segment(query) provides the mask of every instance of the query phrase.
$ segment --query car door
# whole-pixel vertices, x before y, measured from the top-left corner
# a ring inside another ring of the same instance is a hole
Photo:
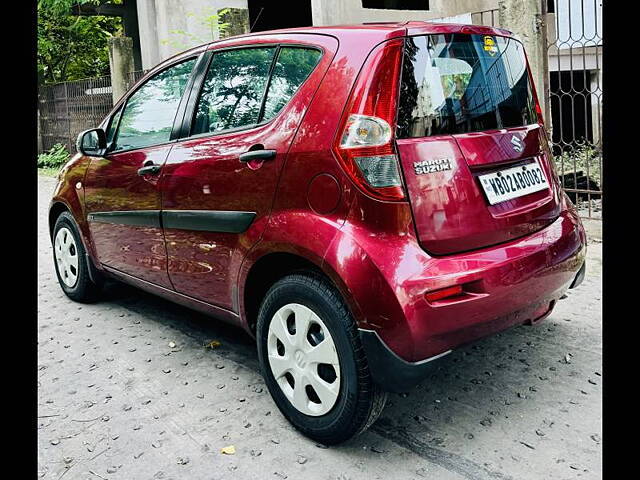
[[[167,288],[171,288],[166,266],[167,258],[163,234],[160,224],[160,195],[158,184],[160,171],[173,144],[172,136],[180,103],[189,82],[197,57],[191,57],[180,61],[153,75],[129,96],[124,104],[112,117],[107,128],[108,154],[101,158],[92,158],[85,179],[85,202],[89,227],[99,262],[107,267]]]
[[[270,36],[266,39],[252,39],[252,45],[232,45],[214,50],[210,64],[198,90],[194,87],[185,118],[184,138],[176,144],[168,156],[161,179],[162,201],[162,219],[167,247],[169,277],[178,292],[236,312],[234,282],[242,261],[247,252],[259,239],[268,219],[280,170],[298,126],[335,52],[337,41],[331,37],[323,37],[311,44],[309,36],[298,35],[288,38]]]

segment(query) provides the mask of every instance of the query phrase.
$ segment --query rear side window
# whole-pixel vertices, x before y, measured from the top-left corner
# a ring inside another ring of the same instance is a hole
[[[420,137],[444,134],[453,134],[523,126],[536,123],[537,117],[522,44],[513,38],[485,35],[472,35],[455,33],[410,37],[406,39],[399,108],[397,134],[398,138]]]
[[[251,48],[222,51],[214,55],[203,86],[195,113],[192,135],[218,132],[227,130],[253,126],[276,116],[284,107],[315,68],[322,55],[319,50],[300,47],[273,47],[259,48]]]
[[[322,55],[320,51],[313,49],[293,47],[284,47],[279,50],[278,57],[271,77],[266,97],[263,117],[259,120],[269,120],[277,115],[293,96],[318,63]]]
[[[259,116],[265,89],[276,48],[251,48],[222,51],[213,56],[200,96],[195,114],[195,120],[192,130],[192,135],[205,133],[222,131],[257,124]]]
[[[122,113],[114,151],[129,150],[165,143],[170,140],[170,136],[180,100],[184,92],[196,59],[191,59],[162,71],[149,79],[145,84],[129,97]]]

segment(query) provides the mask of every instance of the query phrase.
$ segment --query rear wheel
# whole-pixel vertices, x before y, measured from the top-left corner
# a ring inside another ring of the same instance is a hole
[[[275,283],[265,296],[258,315],[257,335],[259,357],[267,386],[278,407],[286,418],[300,431],[311,438],[326,444],[340,443],[362,432],[375,421],[383,409],[387,394],[372,381],[355,322],[336,289],[324,278],[312,272],[289,275]]]
[[[89,274],[87,260],[83,243],[80,238],[79,232],[73,217],[67,212],[62,212],[54,225],[53,239],[54,261],[56,272],[60,286],[68,297],[75,301],[86,303],[94,301],[98,298],[102,285],[93,282]]]

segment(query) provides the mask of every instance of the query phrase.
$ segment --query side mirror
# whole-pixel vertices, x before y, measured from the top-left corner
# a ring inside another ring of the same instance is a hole
[[[77,150],[82,154],[88,156],[105,156],[107,148],[105,131],[100,128],[96,128],[83,131],[79,134],[76,145]]]

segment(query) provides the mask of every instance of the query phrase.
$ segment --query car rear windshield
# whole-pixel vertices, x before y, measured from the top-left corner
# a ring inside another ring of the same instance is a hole
[[[403,138],[462,133],[523,126],[536,123],[537,117],[522,44],[512,38],[487,35],[475,35],[453,33],[417,36],[406,38],[398,117],[397,138]]]

